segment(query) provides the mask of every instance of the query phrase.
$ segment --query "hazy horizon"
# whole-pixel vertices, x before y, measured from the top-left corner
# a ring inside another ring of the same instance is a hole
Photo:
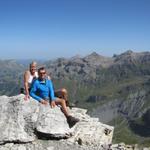
[[[36,60],[40,61],[51,60],[55,60],[59,58],[64,58],[69,59],[70,58],[77,57],[77,56],[82,58],[87,56],[95,52],[100,55],[106,57],[113,57],[113,55],[119,55],[128,51],[128,50],[124,51],[120,52],[122,53],[115,53],[111,56],[103,55],[101,53],[94,51],[91,52],[87,54],[83,55],[78,54],[67,57],[62,57],[64,56],[53,58],[33,58],[35,57],[31,58],[0,58],[0,60],[18,60],[18,61],[20,60],[23,61],[21,60],[26,61],[31,61],[35,60],[36,62]],[[150,51],[138,51],[130,50],[133,51],[135,53],[150,52]]]

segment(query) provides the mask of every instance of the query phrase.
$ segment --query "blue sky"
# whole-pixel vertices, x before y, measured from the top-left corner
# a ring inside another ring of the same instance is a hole
[[[150,0],[0,0],[0,59],[7,59],[14,58],[21,59],[32,58],[51,59],[59,57],[71,57],[78,54],[84,56],[94,51],[105,56],[112,56],[114,53],[119,54],[130,49],[137,52],[144,51],[150,51]]]

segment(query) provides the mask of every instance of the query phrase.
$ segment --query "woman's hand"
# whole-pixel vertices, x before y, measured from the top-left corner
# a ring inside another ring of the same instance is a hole
[[[28,101],[26,100],[30,99],[30,95],[28,94],[26,94],[24,98],[24,100]]]

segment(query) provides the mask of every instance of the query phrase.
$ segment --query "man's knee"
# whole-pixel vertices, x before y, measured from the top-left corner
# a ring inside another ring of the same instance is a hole
[[[56,103],[63,105],[65,104],[65,100],[61,98],[57,98]]]
[[[66,104],[65,99],[61,99],[61,102],[64,106]]]
[[[67,94],[67,89],[63,88],[60,90],[65,94]]]

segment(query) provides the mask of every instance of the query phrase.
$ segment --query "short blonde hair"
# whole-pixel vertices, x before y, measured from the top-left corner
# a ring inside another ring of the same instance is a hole
[[[30,68],[33,66],[37,66],[37,63],[34,61],[30,63]]]

